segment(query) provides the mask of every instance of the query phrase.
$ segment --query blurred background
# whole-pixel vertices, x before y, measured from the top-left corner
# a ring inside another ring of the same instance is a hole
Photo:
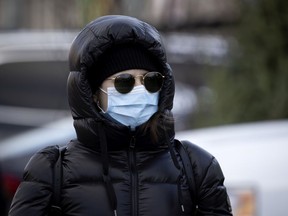
[[[70,45],[77,33],[89,22],[100,16],[110,14],[120,14],[134,16],[154,25],[160,31],[167,52],[168,60],[173,70],[176,82],[176,92],[173,111],[175,116],[176,129],[179,133],[204,130],[202,137],[213,137],[212,133],[204,129],[227,127],[234,131],[225,131],[223,136],[234,133],[239,135],[223,142],[234,144],[232,139],[241,139],[248,134],[239,136],[240,128],[233,129],[232,125],[260,123],[248,131],[265,131],[261,127],[268,122],[266,136],[258,133],[251,134],[244,139],[246,143],[253,141],[251,145],[267,139],[267,133],[271,132],[270,128],[278,129],[269,137],[272,144],[266,148],[277,148],[274,158],[265,161],[281,160],[281,165],[287,162],[278,155],[288,152],[288,126],[287,122],[288,112],[288,2],[281,0],[130,0],[0,0],[0,155],[2,174],[0,185],[0,198],[2,215],[6,215],[6,209],[21,179],[21,173],[30,156],[37,150],[47,145],[58,144],[65,144],[74,134],[72,123],[66,97],[66,80],[69,72],[67,59]],[[235,177],[236,182],[229,182],[229,170],[236,169],[233,165],[233,159],[225,159],[230,152],[223,156],[223,169],[231,188],[230,192],[238,216],[272,215],[262,209],[270,200],[262,197],[261,179],[250,179],[240,180]],[[277,177],[288,181],[287,164]],[[282,212],[271,207],[270,211],[274,211],[273,215],[284,216]],[[243,151],[252,154],[264,151],[261,146],[253,152]],[[209,144],[213,139],[208,141],[200,139],[209,150]],[[281,147],[277,146],[275,138],[281,137]],[[287,183],[284,189],[277,188],[287,195],[288,189]],[[245,167],[240,163],[245,172],[251,164],[247,162]],[[245,183],[240,186],[246,190],[239,190],[238,182]],[[218,146],[217,150],[211,149],[216,154],[222,147]],[[243,196],[238,196],[240,191],[245,192]],[[267,170],[263,163],[262,169]],[[281,122],[280,126],[274,123]]]
[[[111,0],[64,0],[60,1],[46,0],[39,1],[33,0],[0,0],[1,64],[1,92],[0,101],[1,105],[16,105],[16,95],[22,95],[21,100],[33,107],[64,109],[66,101],[62,97],[56,102],[54,96],[61,92],[67,75],[66,52],[73,38],[82,27],[92,20],[100,16],[110,14],[121,14],[134,16],[144,20],[154,25],[161,31],[168,54],[168,59],[173,69],[176,80],[193,89],[193,102],[190,106],[189,120],[183,126],[178,121],[179,129],[193,128],[230,123],[283,118],[288,118],[287,75],[287,51],[288,47],[287,34],[287,5],[279,0],[175,0],[149,0],[145,1]],[[41,63],[40,51],[36,54],[37,49],[47,49],[51,52],[50,57],[44,56]],[[35,74],[39,76],[27,85],[25,79]],[[23,68],[28,67],[29,72],[20,72],[16,75],[17,68]],[[47,66],[42,65],[44,60],[48,62],[55,61]],[[33,95],[23,95],[32,88]],[[43,92],[34,91],[36,87],[42,87]],[[37,72],[36,66],[48,71]],[[19,52],[24,52],[26,60],[22,58]],[[34,56],[35,64],[26,65],[32,61]],[[34,54],[28,61],[29,55],[33,50]],[[50,88],[53,79],[55,87]],[[13,57],[13,50],[18,56]],[[51,107],[51,103],[59,103]],[[176,102],[175,109],[179,108]]]

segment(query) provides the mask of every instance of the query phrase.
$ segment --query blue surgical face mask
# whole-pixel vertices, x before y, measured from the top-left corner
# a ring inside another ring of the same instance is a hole
[[[159,92],[153,93],[148,92],[143,85],[139,85],[134,87],[132,91],[126,94],[119,93],[114,87],[108,87],[106,92],[100,89],[107,94],[108,98],[108,102],[107,111],[103,113],[108,115],[117,121],[124,125],[129,126],[133,129],[137,126],[142,124],[149,120],[150,118],[158,109]]]

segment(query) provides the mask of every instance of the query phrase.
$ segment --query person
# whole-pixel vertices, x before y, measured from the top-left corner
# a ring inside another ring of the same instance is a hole
[[[180,155],[175,150],[175,133],[173,116],[171,111],[173,104],[174,90],[174,80],[171,68],[167,62],[164,48],[158,31],[151,25],[136,18],[118,15],[109,15],[97,19],[86,25],[73,42],[69,54],[70,72],[68,79],[68,98],[74,122],[77,138],[71,141],[67,145],[62,161],[63,168],[61,194],[61,205],[62,215],[133,216],[220,215],[232,215],[228,196],[224,184],[224,177],[219,164],[213,156],[199,147],[192,148],[192,144],[184,145],[193,162],[193,169],[197,191],[197,203],[193,203],[187,182],[187,177],[184,173]],[[56,160],[51,147],[47,147],[34,155],[25,168],[24,179],[15,195],[9,212],[10,216],[46,215],[49,210],[52,195],[53,175],[53,165]]]

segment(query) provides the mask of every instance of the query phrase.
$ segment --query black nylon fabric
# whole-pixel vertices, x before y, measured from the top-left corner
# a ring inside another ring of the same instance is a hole
[[[150,132],[143,134],[138,128],[132,133],[128,127],[117,124],[106,119],[99,113],[92,99],[92,93],[87,78],[87,71],[105,50],[115,44],[128,43],[136,43],[142,46],[158,59],[162,67],[162,73],[166,78],[160,94],[159,107],[159,112],[165,112],[172,109],[174,92],[174,81],[171,69],[166,60],[165,52],[159,34],[155,28],[137,19],[124,16],[106,16],[97,19],[86,26],[75,39],[71,47],[70,56],[70,74],[68,78],[68,97],[74,122],[77,138],[69,143],[63,159],[63,186],[61,192],[61,204],[63,215],[72,216],[105,216],[114,215],[111,199],[103,181],[103,156],[100,143],[104,139],[99,136],[99,123],[101,123],[101,130],[106,135],[105,140],[107,148],[108,173],[116,196],[118,216],[160,216],[195,215],[186,178],[182,171],[179,154],[175,152],[176,162],[172,159],[167,142],[174,140],[174,130],[162,131],[158,143],[151,142]],[[17,191],[10,210],[9,216],[46,215],[49,210],[53,179],[53,166],[56,161],[54,147],[48,147],[35,154],[31,159],[25,169],[24,178]],[[224,177],[220,167],[214,157],[205,151],[188,145],[186,147],[193,162],[196,184],[199,188],[198,193],[200,209],[196,215],[230,215],[226,191],[223,185]],[[177,160],[180,165],[180,169],[176,169]],[[183,204],[185,211],[180,208]],[[96,69],[94,73],[101,73]]]

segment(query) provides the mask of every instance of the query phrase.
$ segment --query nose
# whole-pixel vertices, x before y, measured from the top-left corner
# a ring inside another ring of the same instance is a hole
[[[135,86],[143,85],[142,84],[143,75],[138,75],[136,76],[135,77]]]

